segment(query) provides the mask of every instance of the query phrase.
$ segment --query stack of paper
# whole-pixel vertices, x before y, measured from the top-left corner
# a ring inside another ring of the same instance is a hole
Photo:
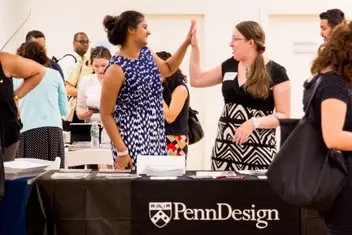
[[[238,172],[238,173],[246,175],[253,175],[260,176],[265,175],[265,174],[267,170],[241,170],[239,171]]]
[[[5,179],[9,180],[27,177],[32,177],[36,176],[44,172],[47,167],[50,166],[50,163],[41,163],[23,160],[23,161],[19,160],[15,160],[17,161],[4,162],[5,178]]]
[[[182,176],[184,171],[185,170],[181,167],[177,167],[176,165],[158,165],[160,166],[155,165],[153,166],[146,166],[145,168],[145,172],[147,176]]]

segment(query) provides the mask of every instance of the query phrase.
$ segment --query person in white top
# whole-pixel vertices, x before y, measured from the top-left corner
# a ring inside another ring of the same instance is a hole
[[[89,40],[87,34],[83,32],[79,32],[74,35],[73,45],[74,51],[71,53],[66,55],[57,62],[60,66],[63,72],[65,80],[68,78],[72,69],[74,64],[79,61],[84,60],[84,57],[88,50],[89,46]]]
[[[78,119],[88,122],[96,121],[100,123],[101,122],[99,113],[100,105],[101,90],[102,88],[101,84],[103,79],[104,72],[109,63],[111,56],[110,51],[106,48],[102,46],[98,46],[91,50],[90,62],[92,66],[94,73],[88,76],[82,78],[78,87],[77,104],[76,111]]]

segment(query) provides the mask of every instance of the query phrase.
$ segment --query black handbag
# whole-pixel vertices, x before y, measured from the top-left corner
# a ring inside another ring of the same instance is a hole
[[[1,136],[0,139],[0,203],[5,196],[5,176],[3,160],[3,147],[1,139]]]
[[[290,135],[286,139],[268,169],[266,173],[270,186],[284,201],[297,206],[318,211],[322,216],[329,211],[338,195],[343,187],[348,174],[343,155],[340,151],[328,149],[324,141],[321,130],[308,121],[308,116],[315,95],[322,77],[320,77],[315,86],[302,119],[300,119]]]
[[[189,146],[198,142],[204,137],[204,133],[201,125],[197,117],[198,111],[194,110],[193,109],[189,107],[189,117],[188,122],[189,132],[188,130]]]

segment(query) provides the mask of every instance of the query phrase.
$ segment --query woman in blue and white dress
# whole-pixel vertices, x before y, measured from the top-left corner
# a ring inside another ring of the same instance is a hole
[[[147,23],[143,14],[135,11],[126,11],[118,16],[106,16],[103,23],[107,33],[108,39],[111,44],[121,46],[120,52],[111,59],[110,64],[106,71],[102,88],[101,107],[100,113],[102,122],[112,142],[112,150],[115,163],[115,168],[122,169],[130,168],[131,169],[135,167],[138,155],[167,155],[162,97],[162,88],[161,81],[162,77],[167,77],[174,73],[178,68],[182,61],[187,49],[190,44],[192,34],[195,30],[195,22],[192,22],[190,30],[185,40],[177,51],[172,57],[165,61],[161,59],[148,49],[147,44],[147,38],[150,34],[147,28]]]

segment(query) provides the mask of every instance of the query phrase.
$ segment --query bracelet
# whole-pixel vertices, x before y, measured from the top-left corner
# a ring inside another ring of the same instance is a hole
[[[20,100],[20,97],[18,95],[14,95],[13,98],[16,102]]]
[[[126,151],[121,152],[117,152],[117,156],[119,157],[120,156],[124,156],[129,154],[128,149],[124,150]]]

